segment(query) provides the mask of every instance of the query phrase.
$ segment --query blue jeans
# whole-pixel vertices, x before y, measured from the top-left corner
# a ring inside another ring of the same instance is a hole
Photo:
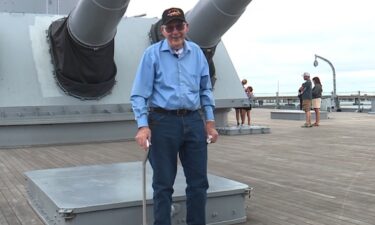
[[[150,112],[149,117],[149,126],[151,130],[151,143],[149,155],[149,160],[153,170],[153,182],[152,186],[154,191],[153,197],[154,205],[154,225],[171,225],[171,215],[172,195],[174,191],[173,186],[177,171],[177,156],[179,156],[185,174],[187,186],[186,189],[186,204],[187,212],[186,221],[188,225],[205,225],[205,210],[208,186],[207,173],[207,152],[206,133],[204,123],[198,111],[195,111],[183,116],[179,116],[165,113]]]

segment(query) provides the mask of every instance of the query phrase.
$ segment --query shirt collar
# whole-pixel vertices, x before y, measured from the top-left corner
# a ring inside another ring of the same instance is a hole
[[[170,51],[171,53],[175,53],[174,52],[169,46],[167,39],[164,39],[161,44],[161,51]],[[189,41],[185,40],[184,43],[184,50],[182,51],[187,52],[191,51],[191,47]]]

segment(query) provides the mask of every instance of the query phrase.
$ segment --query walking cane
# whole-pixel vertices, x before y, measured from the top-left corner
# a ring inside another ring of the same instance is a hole
[[[142,183],[143,187],[143,192],[142,209],[142,217],[143,225],[147,225],[146,208],[147,207],[146,200],[146,164],[148,159],[149,149],[150,142],[147,139],[146,142],[147,147],[145,155],[142,163],[143,171],[142,179],[143,181]]]

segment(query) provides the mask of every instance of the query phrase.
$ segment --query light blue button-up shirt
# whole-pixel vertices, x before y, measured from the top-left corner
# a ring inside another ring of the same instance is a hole
[[[185,41],[184,49],[179,57],[176,57],[169,46],[166,39],[147,48],[141,60],[136,74],[131,93],[131,100],[133,111],[139,127],[148,126],[147,117],[149,107],[160,107],[168,110],[183,109],[196,110],[202,108],[205,114],[206,120],[214,120],[214,102],[211,83],[209,75],[209,68],[205,57],[199,46],[192,42]]]

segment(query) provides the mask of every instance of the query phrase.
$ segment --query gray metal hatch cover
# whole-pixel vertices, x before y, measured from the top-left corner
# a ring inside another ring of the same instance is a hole
[[[29,184],[35,185],[40,193],[46,197],[56,206],[56,210],[65,209],[72,210],[75,214],[100,210],[120,208],[142,205],[142,162],[131,162],[129,163],[122,163],[62,168],[51,169],[30,171],[25,173]],[[248,185],[221,177],[209,174],[208,176],[210,185],[208,192],[208,198],[218,196],[243,194],[250,189]],[[185,200],[185,190],[186,186],[182,168],[179,167],[174,188],[173,201]],[[147,194],[147,204],[152,203],[152,189],[151,185],[152,175],[152,167],[147,163],[147,172],[146,179],[147,185],[146,190]]]

